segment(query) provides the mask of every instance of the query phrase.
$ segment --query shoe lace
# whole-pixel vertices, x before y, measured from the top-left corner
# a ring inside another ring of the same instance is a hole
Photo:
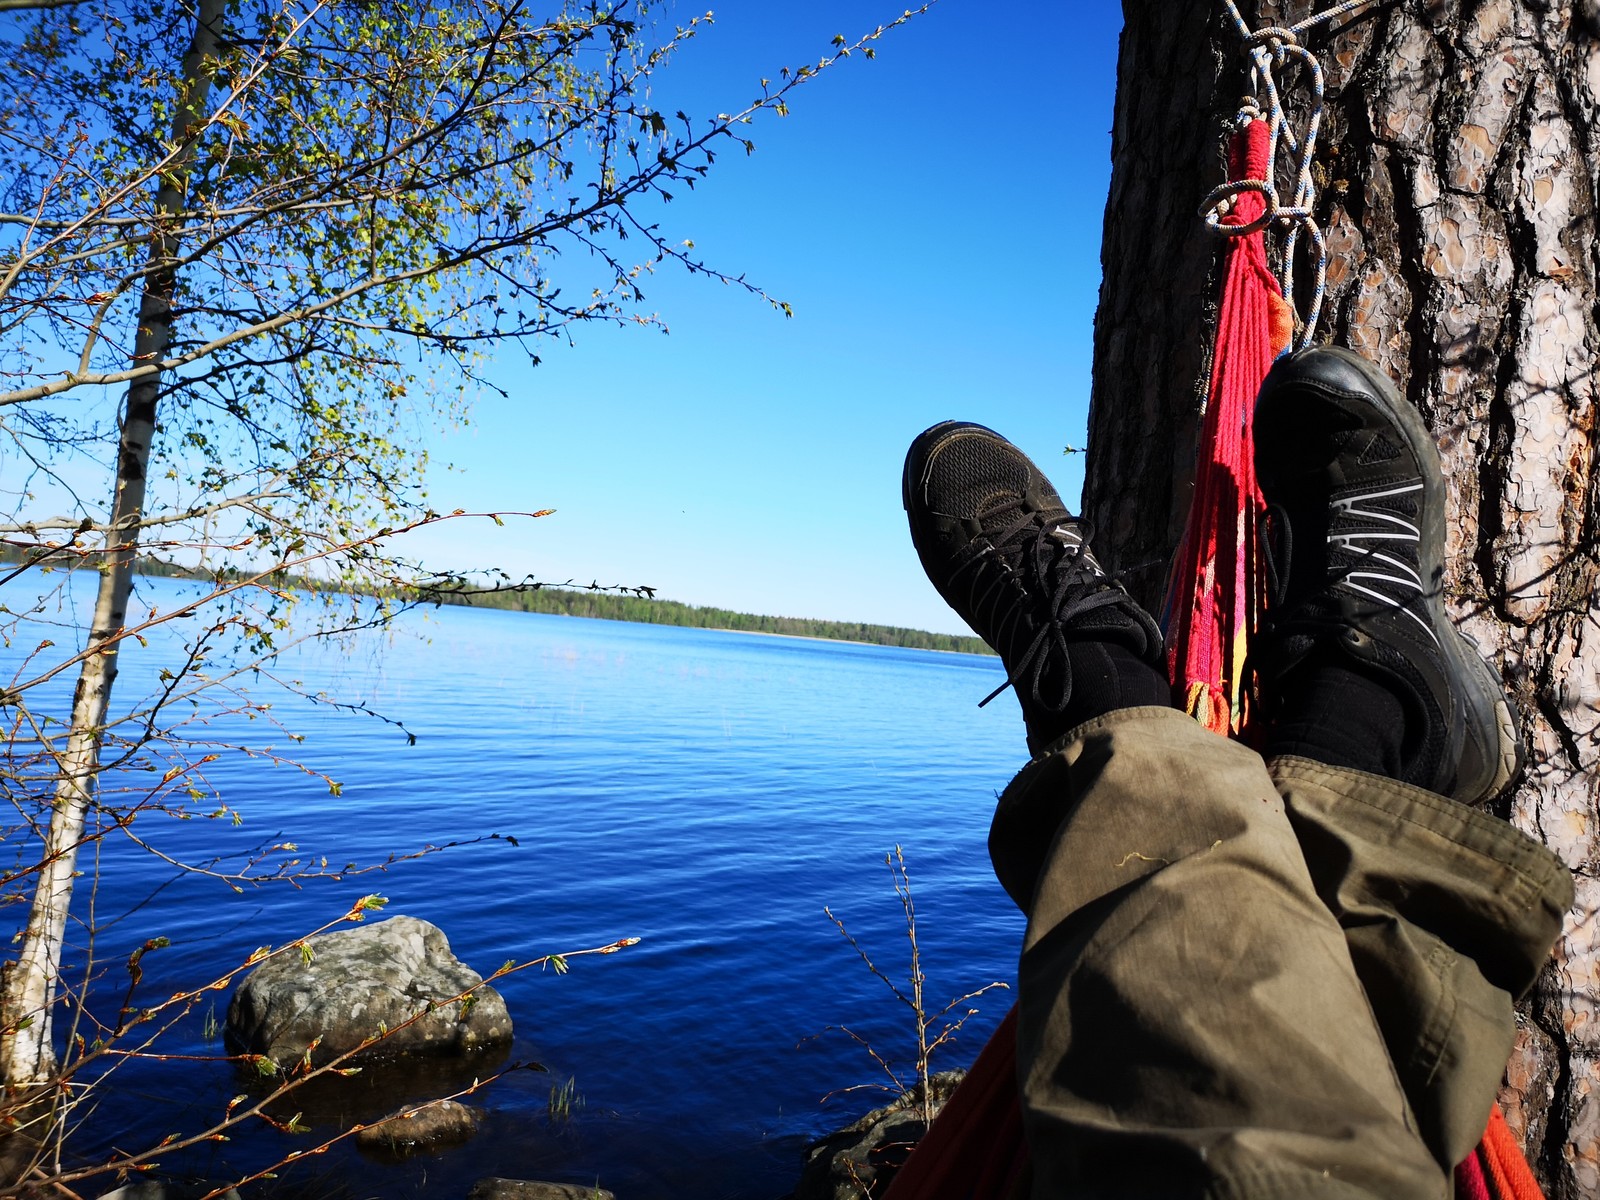
[[[963,568],[974,570],[971,612],[994,623],[997,649],[1011,642],[1030,617],[1035,627],[1022,650],[1009,665],[1007,680],[978,703],[982,708],[1012,686],[1020,689],[1025,679],[1031,701],[1049,712],[1064,712],[1073,691],[1066,632],[1073,622],[1089,611],[1120,603],[1124,595],[1087,551],[1094,532],[1090,521],[1064,516],[1058,519],[1043,518],[1016,498],[1007,498],[977,516],[984,526],[1011,518]],[[1044,604],[1018,604],[1006,585],[1009,574],[1021,575],[1027,596]],[[1052,661],[1059,665],[1059,695],[1046,696],[1045,674]],[[977,569],[992,554],[1000,557],[1008,570],[987,573]]]
[[[1294,608],[1288,607],[1294,550],[1293,528],[1286,507],[1276,503],[1267,505],[1267,519],[1262,525],[1259,536],[1266,576],[1267,604],[1261,618],[1259,633],[1268,637],[1319,633],[1342,626],[1342,622],[1329,617],[1317,601],[1329,589],[1358,575],[1386,557],[1378,547],[1362,546],[1353,548],[1353,558],[1343,566],[1329,571],[1319,586]],[[1398,610],[1405,606],[1387,596],[1376,597]]]

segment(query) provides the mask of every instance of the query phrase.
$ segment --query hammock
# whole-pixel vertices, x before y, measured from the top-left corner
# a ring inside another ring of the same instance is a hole
[[[1257,532],[1265,508],[1254,474],[1250,426],[1255,398],[1274,358],[1291,343],[1295,314],[1268,265],[1262,230],[1267,223],[1267,195],[1250,183],[1267,179],[1272,141],[1267,122],[1256,118],[1236,132],[1229,146],[1229,183],[1212,195],[1232,198],[1219,220],[1229,238],[1209,392],[1188,527],[1174,561],[1166,611],[1169,674],[1187,712],[1223,736],[1247,737],[1251,713],[1243,674],[1246,638],[1264,599]],[[1016,1009],[1012,1008],[893,1181],[884,1200],[1011,1200],[1027,1196],[1031,1180],[1016,1087]],[[1544,1200],[1521,1149],[1496,1104],[1479,1147],[1455,1170],[1456,1200]]]

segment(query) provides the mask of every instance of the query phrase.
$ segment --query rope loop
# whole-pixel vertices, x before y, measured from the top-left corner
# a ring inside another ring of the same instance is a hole
[[[1220,184],[1208,194],[1199,211],[1206,229],[1211,233],[1230,238],[1241,237],[1263,230],[1270,226],[1283,210],[1279,206],[1275,187],[1270,181],[1243,179]],[[1224,224],[1222,218],[1231,211],[1233,197],[1248,192],[1260,193],[1266,198],[1266,209],[1259,218],[1247,224]]]
[[[1271,228],[1282,239],[1276,272],[1283,296],[1297,315],[1300,330],[1294,341],[1295,350],[1311,346],[1320,320],[1327,277],[1327,245],[1314,215],[1317,196],[1313,165],[1324,109],[1324,76],[1318,56],[1301,42],[1302,36],[1316,27],[1365,8],[1393,0],[1345,0],[1291,25],[1271,25],[1251,30],[1235,0],[1221,0],[1250,60],[1252,89],[1234,119],[1234,127],[1241,131],[1250,121],[1263,120],[1269,124],[1268,180],[1231,181],[1212,190],[1201,206],[1199,214],[1207,230],[1223,237],[1240,237]],[[1310,110],[1301,129],[1294,129],[1287,113],[1276,72],[1291,64],[1300,68],[1303,86],[1309,94]],[[1265,196],[1266,212],[1248,224],[1226,224],[1223,220],[1234,197],[1245,192],[1257,192]],[[1294,269],[1303,234],[1303,246],[1315,280],[1313,295],[1303,315],[1295,304]],[[1279,171],[1293,187],[1280,192]]]

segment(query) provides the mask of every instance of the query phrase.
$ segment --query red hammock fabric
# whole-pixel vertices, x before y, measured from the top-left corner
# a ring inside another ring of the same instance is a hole
[[[1288,345],[1293,321],[1267,262],[1264,239],[1260,231],[1229,239],[1212,370],[1187,529],[1172,566],[1165,617],[1169,675],[1182,708],[1215,732],[1242,738],[1250,718],[1243,672],[1247,638],[1264,603],[1258,532],[1266,509],[1255,477],[1251,433],[1255,397],[1275,357]],[[1230,180],[1262,180],[1267,175],[1269,148],[1267,124],[1255,120],[1231,140]],[[1261,192],[1241,191],[1221,224],[1239,226],[1252,224],[1264,214],[1267,201]]]
[[[1211,378],[1188,526],[1173,564],[1165,616],[1169,674],[1184,708],[1215,733],[1248,739],[1251,714],[1243,672],[1247,637],[1266,601],[1258,535],[1265,507],[1254,473],[1251,427],[1255,398],[1275,358],[1291,342],[1294,318],[1267,263],[1264,239],[1259,231],[1229,238]],[[1016,1011],[1013,1007],[890,1186],[884,1200],[1022,1200],[1030,1176],[1016,1085]],[[1495,1105],[1482,1143],[1455,1171],[1456,1200],[1545,1200],[1514,1136]],[[1270,149],[1266,123],[1257,119],[1234,136],[1229,149],[1230,181],[1266,179]],[[1239,192],[1222,225],[1249,225],[1266,211],[1262,192]]]
[[[1028,1163],[1016,1086],[1016,1010],[1013,1006],[891,1184],[884,1200],[1001,1200],[1012,1195]]]
[[[1492,1200],[1544,1200],[1544,1196],[1536,1181],[1519,1141],[1508,1125],[1497,1103],[1491,1110],[1489,1121],[1484,1137],[1476,1151],[1467,1161],[1476,1164],[1485,1177],[1486,1190]]]

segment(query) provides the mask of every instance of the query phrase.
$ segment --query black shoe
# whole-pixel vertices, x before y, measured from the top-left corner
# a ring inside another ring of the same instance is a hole
[[[1089,549],[1087,525],[1069,515],[1053,486],[1020,450],[991,430],[972,423],[946,422],[924,432],[911,444],[903,473],[903,497],[913,541],[931,582],[947,602],[1000,656],[1009,679],[982,703],[1015,684],[1034,750],[1083,721],[1116,708],[1169,703],[1160,629],[1119,584],[1109,579]]]
[[[1254,426],[1256,470],[1269,510],[1268,562],[1276,578],[1264,628],[1252,643],[1251,656],[1271,713],[1282,709],[1316,664],[1331,664],[1378,682],[1398,696],[1406,714],[1398,777],[1466,803],[1481,803],[1503,792],[1522,768],[1523,746],[1514,710],[1495,671],[1449,621],[1443,603],[1445,498],[1437,448],[1420,417],[1378,368],[1343,348],[1316,348],[1285,357],[1274,366],[1260,392]],[[1322,703],[1323,719],[1340,720],[1338,703]]]

